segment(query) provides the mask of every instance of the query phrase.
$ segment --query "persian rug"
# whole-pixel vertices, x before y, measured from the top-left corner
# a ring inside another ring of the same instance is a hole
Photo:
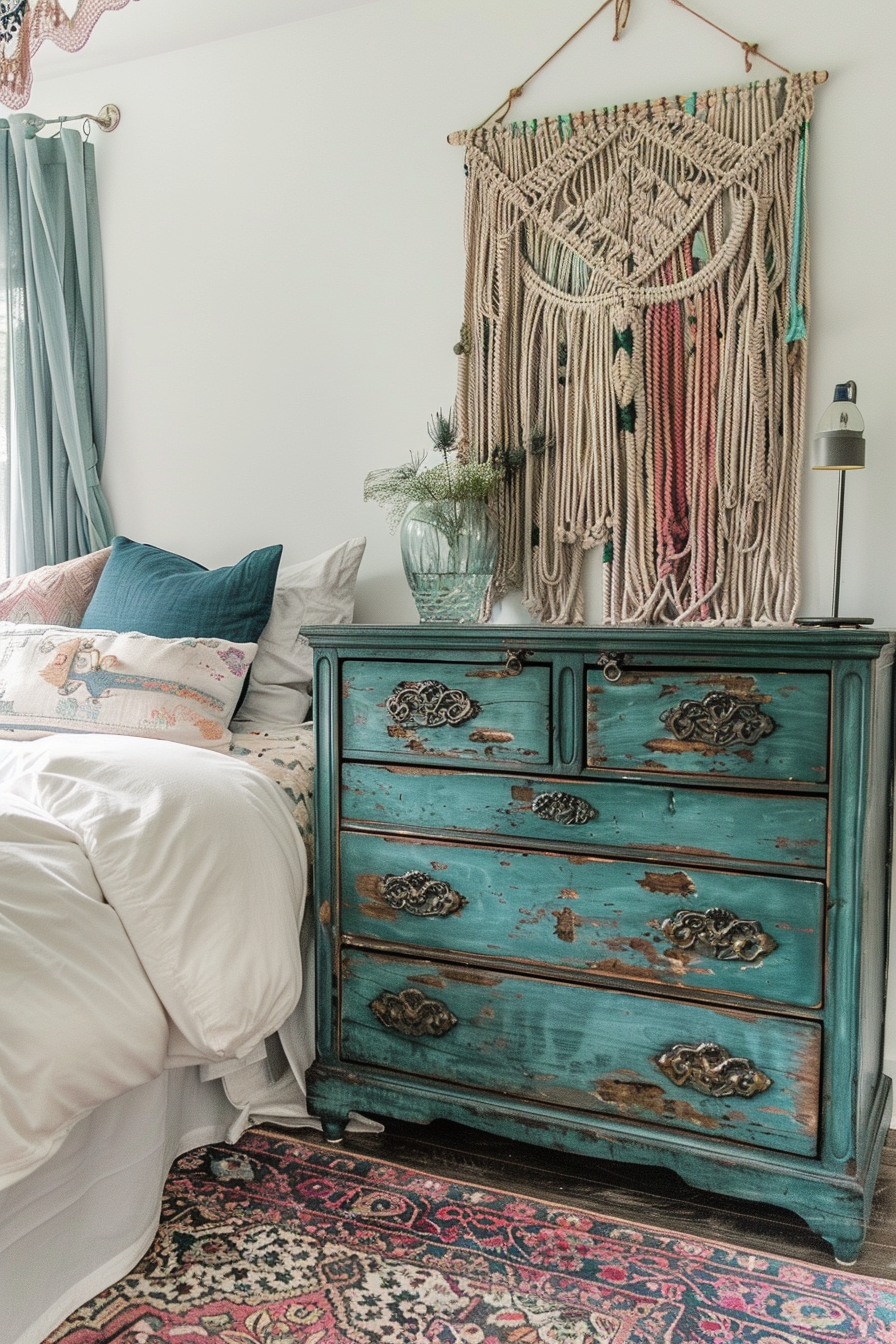
[[[254,1130],[233,1147],[220,1144],[181,1157],[169,1176],[157,1240],[133,1272],[76,1312],[51,1337],[49,1344],[190,1344],[197,1340],[242,1344],[729,1344],[892,1344],[896,1339],[896,1294],[888,1283],[775,1258],[436,1177],[306,1143],[271,1131]]]

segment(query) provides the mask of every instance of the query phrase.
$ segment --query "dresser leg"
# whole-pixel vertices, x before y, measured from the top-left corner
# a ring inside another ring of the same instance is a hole
[[[816,1226],[814,1230],[818,1231],[831,1247],[836,1263],[843,1267],[849,1267],[855,1264],[858,1258],[865,1240],[865,1232],[863,1226],[856,1227],[855,1223],[843,1227],[842,1231],[838,1233],[829,1221],[826,1227]]]
[[[843,1267],[850,1267],[856,1264],[864,1241],[864,1236],[859,1238],[836,1240],[831,1243],[837,1265]]]
[[[331,1118],[321,1117],[322,1121],[322,1128],[324,1137],[327,1142],[334,1145],[342,1143],[347,1122],[345,1118]]]
[[[809,1208],[802,1204],[796,1205],[792,1202],[784,1205],[795,1210],[830,1247],[837,1264],[845,1268],[855,1264],[863,1247],[865,1236],[865,1225],[862,1204],[858,1204],[856,1217],[838,1216],[837,1212],[825,1211],[819,1207]]]

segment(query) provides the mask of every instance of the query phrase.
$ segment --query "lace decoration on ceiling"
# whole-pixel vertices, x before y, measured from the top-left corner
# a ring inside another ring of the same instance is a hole
[[[21,109],[28,103],[32,82],[31,58],[46,39],[68,52],[75,52],[85,45],[101,15],[106,11],[122,9],[130,0],[78,0],[70,14],[58,0],[0,0],[0,103],[13,110]]]

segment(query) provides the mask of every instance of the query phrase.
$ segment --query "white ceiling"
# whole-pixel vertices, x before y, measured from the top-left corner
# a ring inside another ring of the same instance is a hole
[[[87,44],[79,53],[63,53],[50,41],[45,42],[34,58],[33,67],[36,78],[53,78],[84,70],[196,45],[309,18],[325,13],[372,3],[372,0],[132,0],[125,8],[102,15]],[[65,7],[71,12],[74,0],[67,0]]]

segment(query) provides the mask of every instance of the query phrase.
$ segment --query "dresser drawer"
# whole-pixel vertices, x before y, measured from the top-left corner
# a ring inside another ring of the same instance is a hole
[[[749,673],[657,671],[624,671],[617,681],[608,681],[601,670],[590,668],[587,677],[587,763],[590,768],[713,775],[726,777],[794,781],[821,784],[827,780],[829,700],[829,681],[825,673]]]
[[[814,1023],[703,1007],[680,1001],[463,968],[351,950],[343,954],[341,1050],[344,1059],[573,1109],[603,1113],[804,1155],[816,1152],[821,1027]]]
[[[342,932],[346,935],[425,949],[515,959],[548,971],[554,966],[656,984],[739,995],[807,1008],[821,1006],[823,885],[786,878],[654,867],[596,858],[396,839],[346,831],[341,838]]]
[[[547,764],[551,760],[550,667],[526,664],[516,675],[507,674],[504,661],[468,663],[419,663],[348,660],[343,665],[342,688],[343,751],[348,756],[401,759],[425,757],[491,763]]]
[[[625,849],[640,859],[677,862],[686,856],[714,861],[758,863],[823,870],[826,860],[827,801],[824,797],[718,791],[686,784],[672,786],[618,781],[554,780],[450,770],[344,763],[342,779],[342,821],[379,828],[503,837],[576,846]]]

